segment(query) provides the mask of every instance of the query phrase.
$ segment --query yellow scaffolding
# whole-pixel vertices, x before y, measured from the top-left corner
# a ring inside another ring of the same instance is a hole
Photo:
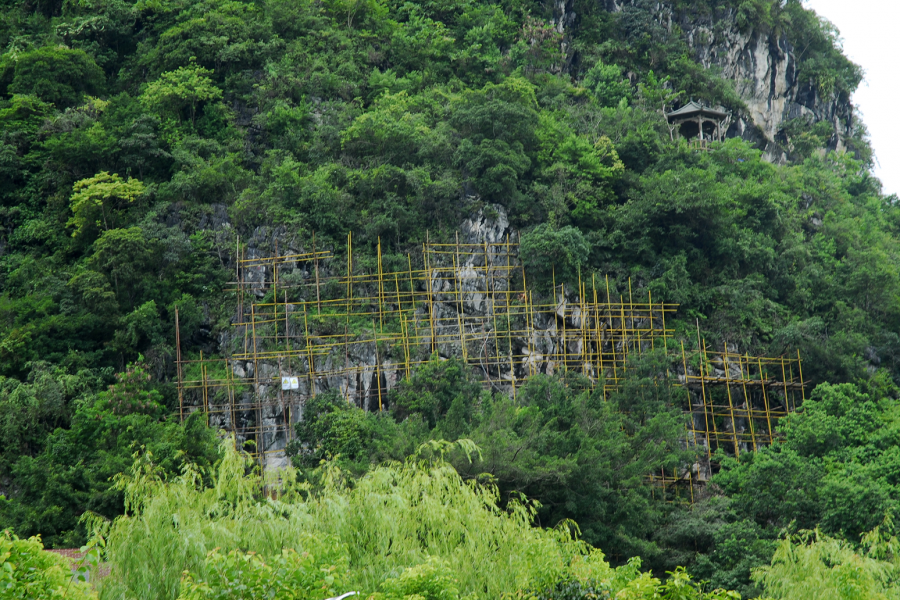
[[[694,464],[685,469],[651,474],[650,480],[668,493],[670,497],[693,500],[693,488],[704,483],[718,470],[714,455],[720,450],[738,458],[741,452],[753,451],[772,443],[777,436],[775,429],[778,419],[785,416],[803,401],[805,384],[802,378],[801,356],[757,357],[723,348],[722,352],[707,351],[705,341],[701,340],[698,350],[688,353],[681,344],[681,366],[677,382],[686,392],[687,405],[685,410],[689,415],[687,438],[693,445],[702,447]],[[798,373],[797,379],[787,374]]]
[[[597,280],[578,281],[577,290],[554,284],[552,296],[541,300],[527,284],[515,241],[464,243],[457,237],[450,243],[425,242],[420,255],[406,255],[400,270],[386,268],[379,240],[374,263],[366,266],[353,258],[352,237],[348,235],[346,260],[321,250],[248,258],[238,242],[233,289],[239,296],[232,334],[224,345],[227,357],[184,357],[176,315],[176,355],[180,417],[203,410],[212,425],[231,431],[265,467],[278,466],[307,399],[327,390],[338,390],[343,397],[366,410],[383,410],[389,391],[437,353],[441,358],[458,357],[473,368],[488,388],[515,397],[518,389],[533,374],[573,369],[607,392],[617,389],[627,372],[629,355],[666,345],[673,332],[665,324],[678,305],[634,297],[629,279],[627,298],[612,291],[608,277],[598,291]],[[720,447],[736,453],[771,442],[773,422],[797,404],[792,395],[803,383],[775,378],[776,370],[801,373],[799,359],[750,357],[733,352],[707,353],[704,346],[690,354],[682,349],[678,384],[687,389],[690,443],[705,445],[706,465],[687,474],[691,485],[709,477],[711,455]],[[681,483],[685,473],[662,474],[653,478],[664,487]]]

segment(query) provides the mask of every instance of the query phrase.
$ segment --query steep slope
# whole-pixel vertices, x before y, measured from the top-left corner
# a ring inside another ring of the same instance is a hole
[[[330,275],[373,271],[380,246],[384,265],[401,268],[426,240],[449,242],[466,219],[485,210],[504,216],[494,235],[521,234],[528,280],[540,297],[556,285],[609,277],[611,292],[681,305],[669,324],[690,351],[696,349],[698,324],[713,345],[773,356],[800,349],[811,382],[856,382],[873,390],[891,390],[900,364],[900,215],[868,171],[865,141],[846,104],[859,73],[841,54],[829,29],[795,1],[624,2],[504,0],[144,1],[93,4],[52,2],[11,5],[0,25],[0,175],[0,490],[0,518],[23,534],[42,532],[49,543],[77,542],[84,534],[77,516],[90,509],[110,517],[123,508],[108,478],[131,462],[131,442],[153,448],[170,472],[178,472],[182,458],[212,460],[205,420],[179,425],[174,314],[178,310],[183,357],[222,357],[238,343],[239,299],[232,290],[236,252],[262,259],[284,250],[331,251]],[[725,107],[734,113],[734,138],[701,153],[671,138],[663,113],[692,97]],[[643,483],[644,471],[622,484],[651,517],[626,536],[642,554],[656,552],[651,530],[668,511]]]
[[[858,137],[863,124],[855,120],[850,95],[861,80],[861,70],[837,52],[836,32],[830,25],[794,3],[700,2],[632,0],[606,0],[604,8],[618,20],[619,33],[626,40],[653,39],[663,45],[684,42],[686,53],[697,64],[731,82],[738,98],[723,98],[710,90],[694,89],[696,100],[722,101],[733,113],[727,135],[744,139],[764,150],[766,159],[783,163],[795,157],[794,139],[805,130],[814,129],[827,139],[825,147],[831,150],[845,150],[849,138]],[[554,5],[553,22],[559,32],[578,38],[579,12],[586,6],[573,0],[560,1]],[[580,44],[567,41],[564,48],[571,64]],[[851,149],[867,154],[866,148],[850,141]],[[661,59],[653,68],[674,66]]]

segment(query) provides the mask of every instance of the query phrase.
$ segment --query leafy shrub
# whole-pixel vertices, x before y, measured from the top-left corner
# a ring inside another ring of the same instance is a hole
[[[601,106],[608,107],[616,107],[623,99],[627,104],[631,101],[633,93],[632,85],[622,72],[622,68],[617,65],[608,65],[600,61],[585,74],[583,85],[593,92]]]
[[[402,460],[412,452],[419,443],[428,436],[423,420],[417,418],[407,419],[399,423],[394,420],[389,412],[368,412],[350,403],[336,391],[329,391],[308,399],[304,405],[303,419],[295,425],[296,438],[287,445],[286,452],[296,467],[303,469],[317,467],[324,459],[334,459],[344,468],[356,474],[361,474],[376,464],[388,460]]]
[[[627,566],[617,569],[613,577],[605,579],[572,579],[562,580],[537,595],[535,600],[651,600],[740,600],[741,596],[736,592],[718,589],[705,593],[700,584],[691,580],[690,576],[681,568],[668,573],[669,577],[664,583],[649,574],[640,572],[640,559],[633,559]]]
[[[396,389],[391,392],[390,399],[395,416],[401,421],[411,414],[419,414],[433,429],[441,420],[446,430],[448,412],[458,420],[469,421],[472,407],[484,393],[481,384],[470,374],[468,365],[458,359],[442,360],[434,354],[428,363],[419,368],[411,377],[400,382]],[[462,422],[452,423],[456,430],[448,432],[451,436],[455,433],[461,433]]]
[[[836,600],[883,600],[900,597],[900,586],[898,582],[900,571],[897,554],[897,539],[887,537],[877,528],[866,536],[868,551],[859,551],[845,541],[832,538],[817,531],[808,531],[787,537],[781,542],[770,565],[757,569],[754,573],[753,578],[764,587],[768,600],[805,600],[811,598],[826,598]]]
[[[226,589],[238,572],[247,573],[248,587],[257,586],[268,570],[287,569],[310,595],[313,564],[335,566],[333,584],[322,578],[321,585],[343,585],[363,592],[380,590],[387,598],[423,597],[429,600],[448,600],[456,595],[495,598],[522,590],[547,588],[562,579],[630,581],[632,572],[610,568],[600,552],[573,538],[569,527],[542,529],[534,527],[535,505],[512,500],[501,510],[495,487],[466,482],[440,457],[455,445],[436,441],[422,451],[432,457],[377,467],[347,487],[344,474],[333,465],[327,465],[319,489],[298,481],[293,471],[281,472],[277,500],[263,495],[260,476],[246,473],[246,458],[234,451],[233,440],[224,440],[222,448],[225,455],[212,477],[212,487],[203,487],[190,469],[183,476],[164,481],[146,457],[137,462],[130,476],[119,479],[127,499],[128,515],[114,520],[106,549],[113,572],[104,582],[103,598],[127,596],[142,600],[176,597],[179,591],[198,594],[192,598],[228,598]],[[240,553],[209,555],[209,548],[242,549]],[[282,553],[283,548],[311,549],[308,556]],[[192,575],[183,588],[180,575],[187,569]],[[326,543],[335,548],[331,554],[321,552]],[[339,579],[346,565],[350,568],[345,579]],[[346,552],[346,564],[338,555]]]
[[[91,56],[82,50],[75,50],[58,46],[48,46],[26,52],[14,57],[5,54],[0,63],[0,88],[7,94],[22,94],[33,95],[60,108],[73,106],[79,103],[86,93],[90,94],[98,92],[104,82],[104,75]]]
[[[373,595],[373,600],[457,600],[460,596],[457,584],[450,570],[439,561],[429,558],[428,562],[405,569],[398,577],[388,579],[381,584],[381,592]]]
[[[4,531],[0,536],[0,598],[12,600],[57,600],[63,598],[70,600],[89,600],[96,599],[96,595],[86,583],[74,580],[71,568],[66,558],[44,550],[43,545],[39,536],[23,539]]]
[[[314,554],[308,550],[299,553],[292,549],[285,549],[281,553],[267,558],[252,552],[231,551],[224,555],[218,548],[211,551],[197,573],[187,572],[181,582],[180,600],[253,600],[264,598],[271,600],[313,600],[336,595],[342,592],[347,574],[347,556],[339,550],[339,546],[322,544],[311,538]]]
[[[558,229],[549,224],[544,223],[537,226],[530,231],[522,235],[520,243],[520,257],[527,269],[541,281],[546,283],[555,275],[557,283],[567,281],[576,281],[580,268],[587,263],[590,246],[580,230],[569,225]]]

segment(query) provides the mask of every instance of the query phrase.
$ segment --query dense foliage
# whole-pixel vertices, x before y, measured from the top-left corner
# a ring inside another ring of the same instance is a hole
[[[472,438],[482,450],[468,457],[457,448],[446,456],[462,477],[495,485],[501,506],[525,510],[518,494],[541,501],[534,515],[545,527],[576,520],[583,536],[619,565],[638,554],[658,575],[682,565],[719,587],[759,594],[750,572],[776,554],[788,565],[780,530],[818,527],[850,552],[900,499],[894,454],[900,323],[900,209],[868,171],[872,157],[859,122],[840,131],[847,152],[832,152],[837,140],[833,124],[802,118],[786,122],[778,139],[789,161],[766,163],[755,141],[729,140],[699,154],[673,138],[662,112],[694,97],[741,115],[745,107],[733,84],[696,62],[684,29],[694,22],[780,37],[794,51],[805,96],[827,103],[846,103],[862,73],[841,53],[834,29],[796,0],[632,0],[613,13],[594,0],[564,3],[575,19],[560,28],[559,3],[530,0],[201,0],[43,0],[4,4],[0,24],[0,324],[0,526],[54,545],[76,545],[85,540],[84,512],[113,518],[125,509],[124,489],[112,483],[142,448],[170,478],[197,464],[165,493],[207,498],[224,514],[236,507],[203,488],[219,455],[213,433],[199,416],[178,424],[174,386],[174,312],[179,310],[182,352],[215,356],[236,304],[226,289],[238,236],[279,226],[303,246],[313,238],[340,257],[352,231],[359,265],[371,260],[380,237],[386,264],[399,263],[425,240],[446,237],[477,208],[502,207],[521,234],[521,256],[538,295],[556,282],[609,274],[613,290],[627,290],[682,305],[671,324],[690,348],[701,324],[711,344],[776,355],[800,349],[807,378],[821,385],[801,413],[784,423],[782,443],[725,463],[707,497],[690,508],[662,501],[644,479],[648,473],[691,462],[681,444],[683,423],[657,357],[649,356],[619,393],[605,397],[577,376],[536,377],[514,399],[488,394],[458,362],[433,362],[391,394],[385,414],[368,414],[328,393],[309,401],[291,453],[310,489],[321,491],[335,471],[315,469],[330,456],[365,487],[388,475],[373,466],[412,455],[420,442]],[[310,565],[341,559],[297,542],[294,555],[273,541],[257,559],[231,550],[252,548],[229,537],[218,555],[204,542],[189,550],[161,543],[153,557],[185,557],[171,573],[145,581],[149,554],[122,561],[121,585],[164,586],[169,598],[179,593],[180,568],[192,570],[182,593],[207,598],[229,569],[245,569],[248,586],[273,568],[296,574],[300,586]],[[425,556],[366,572],[366,589],[390,596],[429,595],[414,585]],[[456,566],[434,564],[435,597],[474,592],[477,585]],[[581,580],[560,582],[549,597],[601,594]],[[496,593],[525,589],[512,574]],[[199,520],[212,540],[219,522]],[[458,581],[440,579],[446,566]]]
[[[44,551],[44,547],[39,537],[20,539],[4,531],[0,536],[0,597],[12,600],[54,600],[62,598],[73,600],[96,600],[96,596],[86,582],[78,580],[73,581],[71,565],[65,557]]]
[[[416,445],[427,440],[472,439],[480,449],[477,457],[458,452],[447,456],[463,477],[493,482],[506,500],[521,495],[541,502],[536,516],[548,527],[572,520],[578,524],[584,541],[618,555],[620,561],[638,555],[647,560],[657,559],[660,549],[650,541],[655,530],[661,526],[666,510],[664,502],[654,500],[654,491],[645,479],[648,474],[673,469],[693,460],[693,452],[682,448],[685,419],[673,403],[671,383],[659,377],[660,355],[653,355],[642,360],[620,392],[607,395],[585,378],[571,373],[556,377],[534,376],[519,390],[515,400],[503,394],[489,395],[458,360],[441,361],[435,358],[389,396],[390,413],[366,413],[336,394],[317,397],[296,427],[297,437],[288,450],[298,468],[316,466],[321,459],[333,457],[356,473],[388,459],[402,460]]]
[[[473,452],[471,442],[428,444],[407,461],[379,466],[351,483],[335,464],[326,464],[323,485],[314,488],[296,479],[294,471],[282,472],[277,498],[263,496],[260,478],[245,475],[245,463],[226,440],[223,444],[223,458],[212,478],[213,486],[201,487],[194,471],[166,482],[161,479],[146,455],[120,483],[125,490],[129,512],[112,523],[105,548],[113,570],[101,586],[101,598],[157,599],[179,597],[184,600],[259,598],[252,593],[265,590],[266,597],[320,599],[340,591],[358,590],[365,598],[375,591],[377,600],[495,598],[507,595],[527,598],[569,582],[591,587],[598,598],[676,598],[706,600],[733,598],[721,590],[705,593],[683,573],[665,584],[640,570],[640,560],[614,570],[605,562],[602,553],[573,538],[569,527],[546,529],[532,527],[535,507],[528,501],[511,502],[501,510],[494,485],[465,482],[441,456],[455,448]],[[240,548],[226,553],[219,548]]]
[[[145,449],[154,453],[158,466],[166,472],[176,475],[187,462],[209,468],[218,458],[216,435],[197,414],[182,425],[168,416],[158,391],[148,388],[149,373],[140,363],[117,375],[115,383],[99,393],[89,395],[90,385],[85,374],[70,376],[37,371],[41,376],[30,384],[7,380],[5,388],[0,388],[4,445],[8,449],[32,446],[33,452],[24,452],[8,468],[12,480],[8,498],[0,497],[0,523],[19,532],[42,532],[46,543],[60,547],[77,547],[84,538],[84,529],[78,520],[86,510],[110,519],[122,512],[122,495],[114,489],[112,479],[130,468],[135,451]],[[36,406],[37,417],[31,422],[21,421]],[[67,395],[74,406],[66,406]],[[37,369],[49,369],[44,364]]]

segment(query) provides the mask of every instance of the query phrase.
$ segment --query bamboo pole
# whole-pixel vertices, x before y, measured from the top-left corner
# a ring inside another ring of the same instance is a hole
[[[377,243],[377,269],[378,285],[377,289],[378,293],[378,301],[379,323],[383,334],[384,317],[383,310],[383,305],[385,301],[385,298],[383,286],[383,277],[382,254],[380,237],[379,235]]]
[[[602,334],[600,313],[594,276],[592,274],[592,287],[594,303],[595,317],[595,323],[597,342],[597,350],[599,370],[598,375],[598,382],[602,376],[602,392],[605,401],[606,399],[606,391],[605,370],[603,362],[603,341]]]
[[[632,292],[632,282],[631,277],[628,278],[629,298],[629,309],[631,328],[635,333],[637,340],[637,345],[638,355],[642,354],[642,343],[641,339],[640,328],[635,326],[633,297]]]
[[[562,351],[560,354],[562,367],[564,371],[567,370],[567,360],[568,354],[566,314],[566,310],[568,304],[565,291],[565,283],[561,283],[561,289],[562,321],[563,323],[561,341]]]
[[[379,412],[383,410],[381,390],[381,381],[379,371],[380,365],[380,361],[378,349],[378,343],[377,330],[373,319],[373,333],[376,361],[374,371],[375,381],[377,389]]]
[[[613,336],[612,313],[612,307],[608,275],[605,276],[607,296],[607,313],[609,328],[610,341],[613,357],[613,379],[614,385],[618,385],[618,372],[617,370],[618,360],[616,352],[616,343]],[[624,321],[622,324],[623,334],[624,336]]]
[[[320,282],[319,267],[319,260],[317,255],[314,261],[315,279],[315,283],[317,307],[317,314],[321,314]],[[313,252],[316,256],[316,243],[315,232],[313,231],[312,235],[313,247]]]
[[[512,280],[510,280],[506,286],[505,298],[507,327],[508,349],[508,356],[510,367],[510,375],[514,402],[517,397],[517,382],[515,370],[513,342],[512,341],[511,305],[510,293],[511,293]],[[511,273],[510,254],[511,247],[508,233],[507,232],[505,248],[506,262],[506,273]]]
[[[457,256],[453,256],[453,278],[454,284],[453,289],[454,299],[457,305],[457,314],[458,328],[460,337],[461,351],[463,361],[468,363],[467,356],[466,341],[463,318],[463,301],[460,295],[460,289],[459,274],[457,268]]]
[[[264,452],[260,449],[264,447],[264,434],[262,431],[261,404],[261,400],[259,396],[259,383],[258,354],[256,329],[255,304],[251,302],[251,321],[254,368],[252,387],[253,385],[253,393],[257,400],[255,403],[256,407],[256,414],[257,446],[256,450],[258,454],[261,466],[264,470]]]
[[[704,371],[704,366],[707,361],[705,342],[701,341],[699,329],[699,322],[697,322],[698,345],[698,349],[702,349],[702,353],[700,356],[700,375],[702,399],[704,410],[704,414],[706,414],[707,399],[706,394]],[[712,417],[712,430],[716,440],[717,448],[718,449],[719,442],[717,428],[715,421],[715,410],[710,397],[709,408],[709,413]],[[709,422],[707,419],[707,438],[709,441]]]
[[[774,433],[771,420],[770,407],[765,388],[765,379],[766,381],[765,373],[762,366],[761,360],[757,357],[758,366],[760,375],[760,386],[762,390],[766,417],[770,444],[774,442]]]
[[[310,337],[309,333],[308,318],[307,302],[304,302],[304,328],[308,365],[309,386],[311,397],[315,399],[316,393],[316,382],[314,358],[312,350]]]
[[[184,384],[182,370],[182,363],[180,343],[179,311],[176,305],[175,310],[176,349],[176,361],[177,383],[179,406],[179,410],[180,422],[184,423],[184,409],[183,388]]]
[[[291,372],[291,351],[289,321],[288,315],[289,315],[287,299],[287,291],[284,291],[285,317],[285,339],[287,351],[286,357],[287,361],[287,370],[290,375]],[[289,402],[286,414],[287,426],[286,440],[290,442],[291,436],[291,415],[290,404]]]
[[[581,348],[582,371],[583,375],[587,376],[587,370],[589,361],[588,356],[588,343],[587,324],[586,301],[585,302],[586,289],[585,284],[582,280],[579,268],[579,288],[580,310]],[[594,386],[592,378],[592,390]]]
[[[493,284],[493,279],[491,275],[491,261],[486,240],[484,242],[485,266],[485,276],[486,286],[490,303],[489,309],[491,314],[493,327],[494,347],[497,354],[497,359],[498,379],[501,386],[502,384],[502,376],[501,365],[500,348],[498,336],[498,329],[496,317],[496,299],[495,288]],[[485,339],[485,346],[487,345],[488,337],[486,334]]]
[[[686,362],[686,356],[684,347],[684,343],[682,340],[681,345],[685,381],[684,382],[688,404],[691,411],[691,430],[693,434],[695,447],[697,444],[697,434],[696,425],[694,419],[694,414],[692,398],[690,393],[689,384],[689,377]],[[709,431],[709,423],[704,404],[704,417],[706,425],[707,449],[708,458],[711,462],[711,451],[708,437]]]
[[[729,411],[732,424],[732,435],[734,439],[735,449],[735,457],[739,459],[739,445],[734,414],[734,410],[729,382],[730,378],[730,370],[728,364],[728,358],[727,341],[725,347],[725,352],[723,355],[723,364],[725,368],[725,381],[729,406]]]
[[[432,276],[429,264],[428,255],[428,245],[423,245],[423,255],[426,271],[425,275],[426,279],[427,300],[429,304],[431,332],[431,354],[437,352],[437,342],[435,328],[436,315],[434,309],[434,302],[432,284]],[[426,236],[430,235],[426,232]]]
[[[410,353],[409,328],[408,322],[403,314],[401,312],[401,328],[404,333],[404,344],[406,368],[406,374],[408,380],[411,376]]]
[[[749,356],[745,354],[748,364],[747,377],[744,376],[743,365],[740,355],[738,355],[739,366],[745,402],[747,409],[748,420],[751,434],[751,439],[753,446],[755,452],[758,449],[753,420],[752,407],[752,401],[747,389],[746,382],[749,375]]]
[[[352,307],[352,281],[353,277],[352,270],[352,232],[348,233],[347,242],[348,255],[347,260],[348,260],[347,267],[347,283],[348,291],[347,289],[348,312],[350,307]]]
[[[275,254],[272,265],[273,273],[273,302],[272,304],[274,316],[273,320],[274,326],[274,341],[277,350],[278,342],[278,296],[277,292],[278,278],[278,265],[277,261],[278,253],[278,241],[276,236],[274,243],[275,245]]]
[[[526,290],[526,333],[528,341],[529,353],[529,371],[531,375],[534,375],[534,369],[535,355],[533,343],[533,334],[535,330],[534,326],[533,303],[532,293]],[[530,316],[530,328],[528,324]]]
[[[780,359],[781,364],[782,376],[782,380],[784,388],[785,406],[786,411],[790,413],[791,409],[789,399],[788,383],[787,378],[785,371],[785,361],[783,355]]]

